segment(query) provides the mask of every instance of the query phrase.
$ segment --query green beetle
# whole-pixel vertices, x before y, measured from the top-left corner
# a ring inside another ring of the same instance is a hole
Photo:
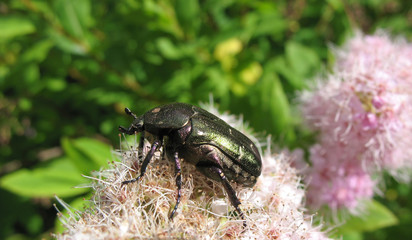
[[[260,154],[254,143],[242,133],[230,126],[223,120],[203,109],[189,104],[181,103],[172,103],[155,108],[138,117],[127,108],[124,111],[135,119],[128,129],[119,125],[119,131],[130,135],[141,132],[141,136],[139,144],[139,153],[143,152],[143,144],[145,137],[145,132],[152,134],[155,138],[148,153],[143,161],[140,174],[137,178],[123,182],[122,184],[126,184],[137,181],[144,176],[146,169],[156,150],[163,144],[164,148],[169,159],[173,160],[175,163],[176,184],[178,189],[178,193],[175,207],[171,213],[170,218],[173,218],[179,204],[181,195],[181,170],[180,159],[184,159],[188,162],[196,166],[199,171],[209,178],[222,183],[231,203],[243,220],[244,216],[239,206],[240,202],[235,192],[230,183],[232,181],[246,187],[253,187],[261,173],[262,165]],[[245,220],[243,225],[246,226]],[[140,154],[139,158],[143,158]]]

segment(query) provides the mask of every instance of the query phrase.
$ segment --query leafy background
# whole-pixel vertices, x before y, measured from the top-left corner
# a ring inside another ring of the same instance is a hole
[[[50,233],[60,230],[53,205],[55,194],[79,210],[90,192],[87,188],[71,188],[89,181],[80,174],[90,175],[91,170],[98,170],[114,159],[110,150],[119,147],[118,125],[127,125],[130,121],[123,112],[125,106],[140,114],[157,105],[177,101],[191,103],[208,102],[211,94],[220,110],[242,115],[256,131],[271,134],[278,145],[292,148],[309,146],[313,140],[311,134],[301,127],[294,100],[297,92],[307,87],[314,75],[327,70],[334,62],[328,45],[340,45],[358,29],[370,34],[382,27],[395,35],[400,34],[412,40],[412,2],[407,0],[327,0],[255,0],[117,0],[2,0],[0,5],[0,239],[29,239],[50,238]],[[408,184],[399,184],[388,177],[387,187],[372,207],[385,208],[379,212],[396,217],[385,224],[373,222],[379,217],[352,220],[337,233],[344,233],[344,239],[405,239],[412,235],[412,192]]]

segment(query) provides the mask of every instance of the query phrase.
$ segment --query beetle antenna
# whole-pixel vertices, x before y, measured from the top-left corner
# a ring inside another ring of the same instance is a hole
[[[125,108],[125,113],[131,116],[135,119],[138,117],[128,108]]]

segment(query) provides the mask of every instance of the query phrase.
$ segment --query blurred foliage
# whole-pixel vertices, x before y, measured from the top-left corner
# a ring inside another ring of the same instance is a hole
[[[68,202],[76,202],[88,190],[68,188],[85,181],[79,174],[89,175],[91,170],[98,169],[112,159],[108,148],[102,142],[118,147],[117,125],[127,125],[129,121],[123,113],[124,106],[130,107],[135,113],[142,113],[159,104],[178,101],[196,104],[208,100],[211,93],[220,109],[243,115],[254,129],[274,136],[279,145],[293,147],[309,145],[310,136],[300,127],[294,104],[295,91],[304,89],[309,79],[333,61],[327,44],[340,44],[357,28],[371,33],[377,28],[385,28],[408,37],[412,37],[412,1],[403,0],[327,0],[282,0],[278,1],[264,0],[143,0],[6,0],[0,2],[0,202],[0,239],[17,238],[22,239],[40,238],[53,228],[55,217],[51,196],[57,194]],[[410,225],[412,215],[409,209],[408,216],[400,219]],[[86,137],[100,140],[85,139],[69,140],[77,137]],[[392,201],[387,204],[403,204]]]
[[[387,176],[385,180],[386,185],[387,185],[383,195],[377,198],[381,203],[388,207],[399,220],[399,224],[388,228],[376,230],[376,231],[366,233],[366,239],[374,239],[378,240],[393,239],[409,239],[412,234],[412,230],[411,226],[412,220],[412,190],[409,184],[400,184],[391,177]]]
[[[364,207],[362,208],[360,216],[356,216],[342,217],[345,221],[343,225],[339,226],[339,227],[333,237],[336,238],[343,236],[343,239],[349,240],[350,239],[359,239],[362,232],[370,232],[378,230],[378,229],[398,224],[398,220],[395,215],[382,204],[374,200],[363,203]]]

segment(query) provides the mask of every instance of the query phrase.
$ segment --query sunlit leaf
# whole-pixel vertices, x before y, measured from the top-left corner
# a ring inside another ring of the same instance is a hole
[[[348,219],[344,225],[338,228],[338,233],[343,234],[354,232],[373,231],[382,228],[395,225],[398,223],[397,217],[386,207],[377,201],[372,200],[364,204],[366,208],[362,210],[362,215],[358,217],[352,216]]]
[[[102,167],[107,165],[109,161],[113,160],[112,159],[111,148],[109,145],[105,144],[100,141],[94,139],[88,138],[80,138],[73,141],[74,146],[81,152],[95,163],[99,168],[98,170]]]
[[[84,177],[81,176],[81,172],[76,169],[67,158],[61,158],[55,160],[49,165],[45,167],[40,167],[33,170],[23,169],[18,170],[5,176],[0,179],[0,186],[10,191],[23,196],[34,197],[51,197],[56,194],[62,197],[73,196],[86,192],[89,189],[81,188],[74,188],[74,187],[87,181]]]
[[[172,43],[170,39],[166,38],[161,38],[156,42],[158,47],[158,48],[164,57],[170,59],[177,59],[181,57],[181,54],[180,49],[176,48],[176,46]]]
[[[58,78],[48,78],[43,80],[46,82],[47,82],[46,85],[49,90],[59,92],[57,91],[61,91],[65,89],[67,85],[67,82],[62,79]]]
[[[12,38],[17,36],[29,34],[35,32],[36,29],[33,23],[28,19],[23,17],[13,16],[0,16],[0,39],[7,39]]]
[[[94,170],[98,170],[100,166],[97,164],[83,152],[78,149],[74,143],[73,140],[67,138],[63,138],[61,143],[65,153],[66,153],[68,157],[73,164],[78,170],[79,171],[84,174],[90,174],[90,172]]]
[[[109,146],[99,141],[93,139],[87,138],[82,138],[71,140],[67,138],[62,138],[62,144],[63,148],[70,160],[78,169],[80,171],[85,174],[90,174],[90,172],[94,170],[98,170],[102,167],[107,165],[107,164],[111,159],[111,151]]]

